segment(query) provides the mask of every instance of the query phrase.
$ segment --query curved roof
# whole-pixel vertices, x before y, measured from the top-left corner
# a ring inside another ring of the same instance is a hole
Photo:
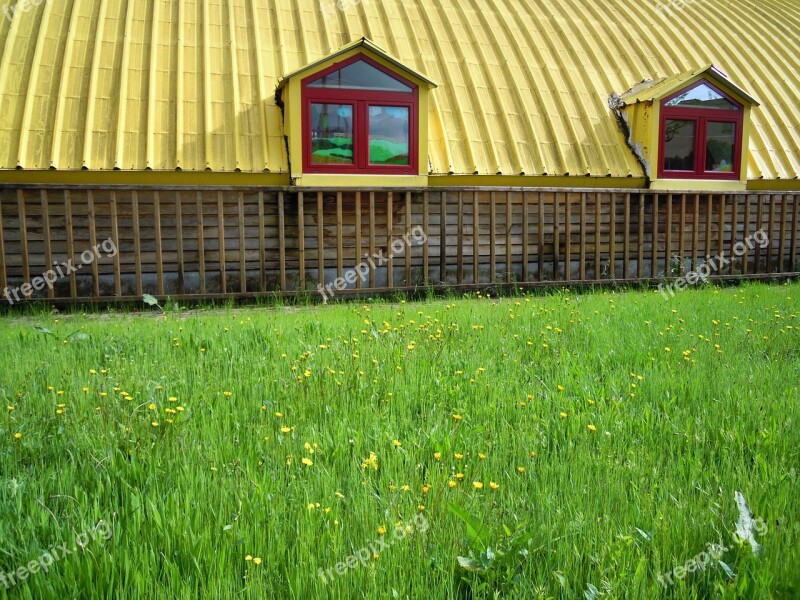
[[[0,169],[197,170],[283,173],[288,171],[282,117],[273,97],[280,78],[364,36],[398,60],[439,84],[432,94],[429,149],[431,173],[642,177],[641,167],[627,147],[607,104],[611,92],[621,93],[644,79],[655,80],[714,64],[762,104],[753,113],[749,178],[797,178],[800,168],[800,5],[792,0],[337,0],[308,0],[18,0],[28,12],[5,6],[0,22]]]

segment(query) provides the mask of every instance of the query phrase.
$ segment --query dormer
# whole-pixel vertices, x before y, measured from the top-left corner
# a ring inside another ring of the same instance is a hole
[[[746,189],[751,108],[758,106],[758,102],[712,65],[701,69],[664,79],[644,81],[615,99],[617,114],[624,120],[630,136],[629,143],[646,170],[651,189],[664,190],[710,190],[733,191]]]
[[[284,126],[287,133],[292,183],[298,186],[372,187],[427,186],[428,162],[428,96],[435,84],[390,56],[367,39],[363,38],[330,55],[280,79],[277,95],[284,109]]]

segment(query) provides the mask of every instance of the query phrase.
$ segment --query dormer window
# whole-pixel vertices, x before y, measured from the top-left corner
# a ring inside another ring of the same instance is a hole
[[[701,80],[694,85],[679,91],[662,102],[660,132],[661,147],[660,153],[659,177],[682,179],[709,179],[740,180],[744,110],[742,105],[705,80]]]
[[[305,173],[358,174],[415,174],[418,169],[418,114],[419,98],[418,87],[367,56],[357,55],[302,80],[303,131],[303,165]]]

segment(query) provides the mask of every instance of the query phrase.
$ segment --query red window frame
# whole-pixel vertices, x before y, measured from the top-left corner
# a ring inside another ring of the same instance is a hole
[[[303,169],[305,173],[336,174],[357,174],[416,175],[419,171],[419,90],[418,86],[365,55],[356,55],[333,65],[302,80]],[[311,124],[311,108],[314,103],[344,104],[353,105],[353,155],[354,161],[352,165],[342,164],[321,165],[312,163]],[[384,106],[407,107],[409,111],[409,165],[373,165],[369,163],[369,106]],[[364,61],[412,89],[411,93],[361,90],[314,88],[308,85],[322,77],[358,61]]]
[[[735,180],[740,180],[744,114],[744,106],[705,79],[679,91],[662,101],[660,119],[659,159],[658,172],[659,178],[674,179]],[[666,124],[668,120],[694,121],[695,128],[694,169],[691,171],[665,170]],[[705,170],[707,138],[707,125],[709,123],[733,123],[737,126],[734,146],[733,167],[730,172],[710,172]],[[738,107],[738,110],[728,110],[686,107],[672,107],[665,105],[671,100],[701,85],[708,86]]]

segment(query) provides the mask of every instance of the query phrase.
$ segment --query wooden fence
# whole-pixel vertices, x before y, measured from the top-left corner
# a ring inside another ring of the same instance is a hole
[[[717,257],[736,257],[730,262],[714,260],[710,278],[766,278],[799,274],[798,193],[762,193],[686,194],[620,191],[564,191],[523,189],[395,191],[298,191],[215,189],[97,189],[8,187],[0,189],[0,290],[6,289],[11,302],[40,299],[60,302],[136,300],[144,294],[192,299],[324,292],[328,295],[380,293],[429,287],[598,283],[637,283],[679,277]]]

